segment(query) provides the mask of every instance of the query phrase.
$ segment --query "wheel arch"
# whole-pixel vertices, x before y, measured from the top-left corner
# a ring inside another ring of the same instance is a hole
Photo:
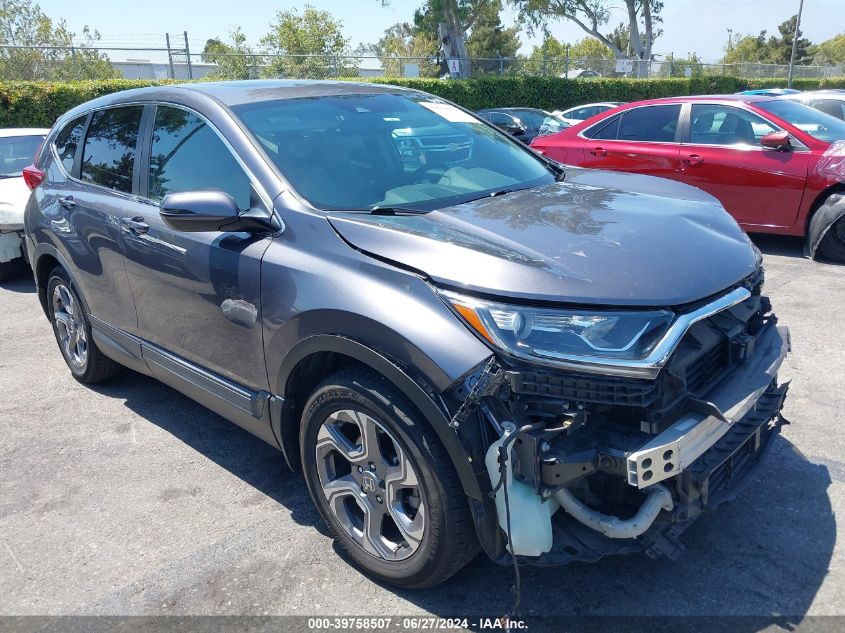
[[[68,276],[86,311],[88,311],[88,304],[84,293],[75,279],[71,268],[62,254],[51,245],[43,243],[37,246],[33,255],[32,260],[38,298],[45,315],[49,318],[49,312],[48,299],[46,295],[48,282],[50,273],[59,265]]]
[[[408,397],[439,438],[456,469],[465,493],[470,497],[482,498],[479,483],[458,436],[450,426],[446,413],[423,387],[399,366],[383,354],[356,340],[341,335],[323,334],[311,336],[299,342],[286,356],[276,377],[275,383],[279,397],[275,397],[271,411],[271,424],[286,460],[293,470],[299,468],[299,442],[300,420],[305,401],[319,382],[339,369],[357,365],[373,370],[388,380]]]
[[[818,247],[826,232],[834,223],[845,215],[845,183],[840,182],[832,185],[825,189],[816,196],[807,219],[805,230],[805,243],[804,252],[807,257],[814,258]],[[827,209],[822,210],[823,206],[833,194],[840,194],[840,202]]]

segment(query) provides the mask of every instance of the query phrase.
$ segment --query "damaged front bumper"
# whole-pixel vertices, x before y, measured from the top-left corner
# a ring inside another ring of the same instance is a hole
[[[736,495],[784,422],[780,414],[789,385],[777,384],[777,373],[790,348],[789,330],[768,314],[768,300],[758,295],[697,328],[659,382],[607,381],[594,377],[580,381],[548,376],[539,379],[527,369],[502,369],[498,381],[490,379],[488,366],[478,409],[500,436],[488,450],[486,463],[505,549],[495,558],[504,563],[512,551],[528,562],[539,564],[563,564],[574,560],[593,561],[610,554],[643,551],[652,556],[675,556],[682,548],[677,536],[702,512],[713,509]],[[500,482],[509,484],[509,504],[504,504]],[[511,535],[507,535],[508,509],[511,516]]]

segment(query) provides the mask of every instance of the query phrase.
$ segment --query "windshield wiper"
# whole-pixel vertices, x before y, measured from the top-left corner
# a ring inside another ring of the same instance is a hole
[[[361,209],[368,211],[373,215],[397,215],[408,214],[413,215],[426,214],[430,212],[429,210],[416,209],[402,206],[377,206],[366,209]]]

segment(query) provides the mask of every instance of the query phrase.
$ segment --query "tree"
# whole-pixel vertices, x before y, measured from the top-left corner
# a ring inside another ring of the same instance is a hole
[[[519,27],[505,28],[500,21],[501,1],[497,0],[484,7],[474,25],[467,41],[467,50],[469,57],[476,59],[476,71],[498,73],[508,69],[521,44],[518,35]],[[504,61],[500,58],[511,58]]]
[[[752,62],[774,64],[790,64],[792,45],[797,19],[796,14],[778,26],[779,35],[766,38],[766,31],[762,31],[757,35],[734,35],[732,31],[728,31],[729,36],[722,63]],[[806,63],[811,60],[815,52],[815,48],[809,40],[801,37],[802,33],[799,29],[796,50],[796,64]]]
[[[792,48],[798,18],[796,14],[778,26],[779,36],[771,36],[767,44],[769,63],[782,64],[790,64]],[[798,64],[807,63],[812,56],[809,50],[812,46],[810,40],[801,37],[802,33],[799,28],[797,35],[795,62]]]
[[[113,67],[107,56],[99,53],[95,47],[101,35],[87,26],[83,27],[81,38],[69,30],[64,20],[55,23],[31,0],[0,0],[0,45],[23,48],[0,48],[0,79],[38,80],[104,79],[120,77],[120,72]]]
[[[357,66],[351,63],[349,57],[351,52],[348,39],[342,35],[342,22],[334,19],[330,13],[306,4],[301,15],[296,9],[277,12],[270,31],[260,41],[261,50],[270,57],[262,72],[269,77],[319,78],[357,75]]]
[[[500,6],[500,0],[425,0],[424,5],[415,11],[414,26],[418,31],[430,34],[437,38],[438,45],[446,59],[459,59],[459,76],[466,77],[470,72],[467,45],[467,35],[483,12],[493,4]],[[388,4],[390,0],[382,0],[382,4]]]
[[[438,46],[436,39],[424,33],[419,32],[411,25],[407,23],[398,23],[385,30],[384,35],[375,43],[360,46],[356,52],[362,56],[371,55],[378,57],[386,76],[400,77],[404,75],[404,68],[406,63],[413,63],[418,65],[420,77],[437,77],[440,73],[440,66],[437,59]]]
[[[231,43],[226,43],[217,38],[208,39],[200,57],[204,62],[217,64],[217,68],[206,76],[209,78],[230,80],[254,78],[258,76],[259,59],[253,50],[246,43],[246,38],[240,27],[236,27],[230,34]]]
[[[559,76],[564,74],[567,70],[566,65],[567,45],[561,42],[546,32],[541,46],[534,46],[529,58],[529,63],[526,69],[530,74],[538,74]]]
[[[766,39],[766,31],[761,31],[758,36],[750,35],[742,35],[738,34],[734,35],[732,31],[728,29],[728,40],[725,50],[725,54],[721,61],[726,64],[733,64],[745,62],[753,62],[766,63],[768,60],[768,49]]]
[[[841,64],[845,63],[845,32],[836,36],[817,45],[815,51],[813,58],[813,63],[821,65],[828,64]]]
[[[550,20],[565,19],[573,22],[612,51],[616,58],[623,59],[629,57],[627,50],[623,50],[615,39],[601,33],[600,28],[609,22],[612,4],[607,0],[508,0],[517,8],[521,22],[527,24],[531,31],[539,27],[546,27]],[[664,6],[661,0],[623,0],[628,14],[628,30],[632,51],[631,59],[648,60],[652,59],[652,49],[654,42],[661,33],[658,26],[661,21],[660,12]]]

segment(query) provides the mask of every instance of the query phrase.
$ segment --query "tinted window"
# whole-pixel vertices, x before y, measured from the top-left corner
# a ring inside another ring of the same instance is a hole
[[[691,111],[691,129],[690,138],[692,144],[719,145],[759,145],[763,136],[779,130],[760,116],[739,108],[721,105],[693,104]]]
[[[787,100],[775,99],[755,103],[756,108],[767,111],[815,138],[827,142],[832,142],[845,139],[845,123],[830,115],[801,104]]]
[[[0,137],[0,177],[10,177],[21,176],[22,170],[33,162],[36,153],[44,137],[39,136]]]
[[[477,117],[437,98],[417,93],[383,93],[283,99],[238,105],[232,108],[296,191],[315,206],[324,209],[351,209],[403,205],[424,209],[434,209],[488,196],[497,190],[528,188],[553,182],[555,176],[540,159],[523,145],[480,121]]]
[[[75,157],[79,148],[85,121],[88,115],[84,115],[73,120],[66,125],[55,139],[54,146],[57,154],[66,172],[70,174],[72,170]]]
[[[680,104],[673,105],[649,106],[631,109],[623,113],[619,125],[618,140],[631,141],[674,142],[680,108]]]
[[[500,125],[509,126],[516,124],[512,116],[501,113],[494,113],[496,112],[490,114],[489,119],[493,124]]]
[[[829,99],[815,99],[810,104],[813,108],[842,120],[845,120],[845,101]]]
[[[220,190],[230,194],[241,210],[249,210],[251,189],[249,178],[215,131],[197,116],[184,110],[165,106],[158,106],[156,112],[152,142],[148,197],[157,200],[172,192],[207,190]]]
[[[618,138],[619,124],[622,117],[618,115],[606,121],[604,121],[596,125],[584,132],[585,137],[599,140],[614,140]]]
[[[84,148],[80,178],[83,180],[129,194],[132,190],[134,163],[139,127],[143,110],[143,106],[130,106],[106,109],[94,113],[89,126]]]

